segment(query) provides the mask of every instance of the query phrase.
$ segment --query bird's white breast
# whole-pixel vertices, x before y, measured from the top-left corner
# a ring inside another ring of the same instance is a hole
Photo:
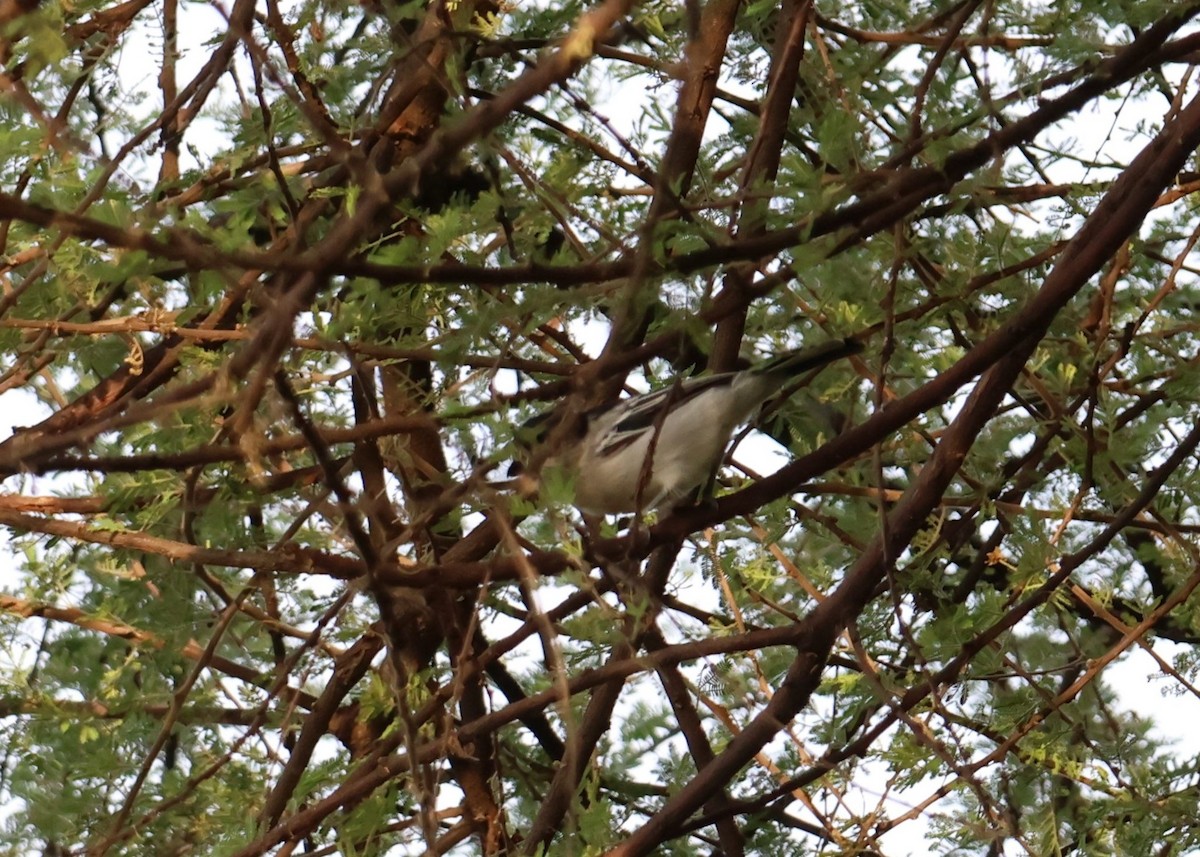
[[[737,406],[737,396],[730,387],[707,389],[703,395],[681,402],[657,427],[643,432],[624,447],[611,454],[604,463],[581,469],[576,476],[576,504],[585,510],[600,513],[630,512],[637,508],[635,500],[651,444],[654,449],[654,465],[641,490],[641,508],[651,508],[681,499],[689,492],[703,483],[718,464],[734,427],[747,416]],[[593,455],[583,455],[584,462]]]

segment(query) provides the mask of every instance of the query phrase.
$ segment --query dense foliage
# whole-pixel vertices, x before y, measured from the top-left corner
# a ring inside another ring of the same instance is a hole
[[[1195,151],[1200,139],[1198,2],[812,2],[563,3],[102,0],[0,3],[0,272],[0,413],[13,430],[0,440],[0,521],[7,536],[0,585],[0,853],[9,854],[1159,854],[1200,853],[1198,760],[1144,713],[1198,705],[1200,360]],[[577,414],[625,394],[837,336],[858,339],[864,352],[816,372],[733,450],[710,502],[628,520],[584,517],[570,505],[573,485],[534,451],[520,480],[505,479],[534,413]]]

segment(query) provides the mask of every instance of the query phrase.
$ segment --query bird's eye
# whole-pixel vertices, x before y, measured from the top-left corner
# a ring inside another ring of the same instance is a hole
[[[515,436],[517,444],[526,448],[530,448],[545,440],[556,423],[556,411],[550,410],[536,415],[525,421],[516,429]]]

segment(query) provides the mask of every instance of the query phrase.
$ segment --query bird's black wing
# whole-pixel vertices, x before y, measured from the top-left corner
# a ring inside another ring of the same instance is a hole
[[[706,390],[727,385],[732,381],[734,374],[726,373],[689,379],[684,382],[634,397],[618,404],[627,411],[614,425],[613,430],[614,435],[636,434],[652,426],[656,421],[664,406],[677,407]]]

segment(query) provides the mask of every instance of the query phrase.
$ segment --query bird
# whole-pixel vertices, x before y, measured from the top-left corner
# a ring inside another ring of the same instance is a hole
[[[666,512],[688,502],[715,473],[736,428],[749,420],[764,403],[781,393],[788,379],[861,351],[862,343],[847,337],[783,353],[747,369],[679,379],[664,388],[629,397],[577,415],[566,429],[555,429],[565,416],[556,412],[540,415],[525,425],[537,431],[536,441],[558,441],[544,458],[543,468],[560,468],[574,481],[574,504],[584,512],[598,515],[632,513],[652,509]],[[524,468],[514,465],[509,475],[521,473]]]

